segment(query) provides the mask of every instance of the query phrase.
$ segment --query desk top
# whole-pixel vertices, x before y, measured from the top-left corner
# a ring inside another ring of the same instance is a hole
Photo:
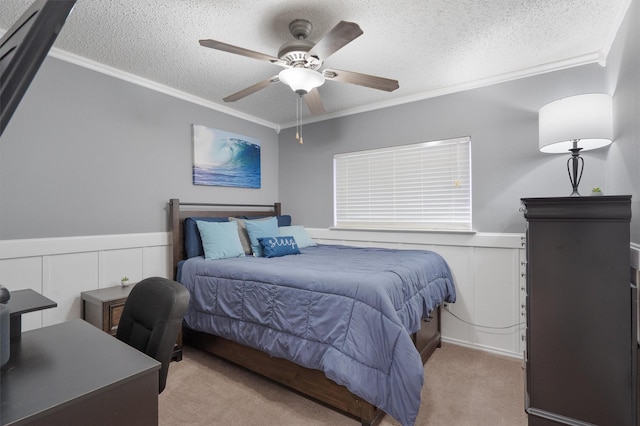
[[[121,383],[133,380],[160,368],[160,363],[84,321],[78,319],[67,322],[22,333],[22,340],[11,344],[10,360],[2,369],[0,381],[0,424],[8,424],[32,416],[40,417],[79,398],[85,398]]]

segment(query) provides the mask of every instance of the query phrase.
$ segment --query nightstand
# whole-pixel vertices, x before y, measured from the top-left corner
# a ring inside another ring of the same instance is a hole
[[[115,336],[120,318],[127,298],[134,285],[130,285],[126,287],[120,286],[111,287],[90,291],[81,292],[82,306],[82,318],[86,321],[108,333]]]
[[[96,290],[81,292],[82,305],[82,319],[115,337],[118,325],[126,300],[135,284],[132,284],[126,287],[120,286],[114,286]],[[172,355],[172,360],[179,361],[182,359],[182,332],[180,332]]]

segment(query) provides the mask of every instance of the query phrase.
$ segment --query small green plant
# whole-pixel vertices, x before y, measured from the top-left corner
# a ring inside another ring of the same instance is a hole
[[[130,279],[126,276],[123,276],[121,279],[121,281],[127,281]]]
[[[601,191],[602,190],[598,187],[594,187],[593,189],[592,187],[592,192],[600,193]]]

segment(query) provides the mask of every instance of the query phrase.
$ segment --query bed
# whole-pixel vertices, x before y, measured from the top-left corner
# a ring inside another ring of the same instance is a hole
[[[289,217],[281,214],[281,205],[238,205],[182,203],[176,198],[169,201],[170,220],[173,242],[173,263],[177,279],[191,291],[192,298],[183,329],[184,341],[258,373],[357,419],[364,425],[377,424],[387,412],[404,425],[414,424],[420,404],[420,391],[423,379],[423,364],[440,344],[440,304],[455,301],[455,291],[451,274],[445,261],[434,252],[323,245],[308,245],[298,250],[300,254],[270,257],[243,256],[211,260],[204,259],[201,249],[194,251],[194,223],[226,221],[230,218],[248,219],[253,226],[256,218],[269,218],[288,230]]]

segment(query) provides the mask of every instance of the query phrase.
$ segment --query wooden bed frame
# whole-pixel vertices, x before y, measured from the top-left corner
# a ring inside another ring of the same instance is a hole
[[[345,386],[339,385],[326,377],[322,371],[306,368],[285,359],[274,358],[259,350],[216,336],[196,331],[183,327],[183,339],[186,344],[199,348],[250,370],[288,387],[308,397],[354,418],[360,421],[362,425],[374,425],[380,422],[385,413],[366,401],[350,392]],[[170,227],[172,232],[174,277],[177,270],[178,262],[185,259],[183,225],[184,219],[188,217],[213,217],[272,216],[281,214],[281,203],[269,205],[181,203],[177,198],[169,200]],[[441,312],[439,306],[429,319],[422,322],[422,330],[412,336],[424,364],[441,342],[441,332],[440,328]]]

